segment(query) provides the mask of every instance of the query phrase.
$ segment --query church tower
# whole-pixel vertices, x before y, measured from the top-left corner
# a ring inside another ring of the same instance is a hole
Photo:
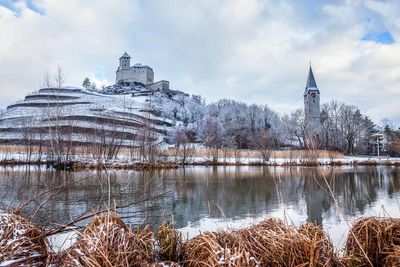
[[[321,140],[322,128],[321,122],[320,103],[320,92],[317,86],[311,66],[310,62],[310,66],[306,85],[304,95],[304,101],[305,123],[305,133],[306,141],[308,145],[314,144],[314,146],[318,146]]]
[[[130,67],[130,60],[131,58],[126,52],[120,57],[119,62],[119,70],[125,69],[129,69]]]

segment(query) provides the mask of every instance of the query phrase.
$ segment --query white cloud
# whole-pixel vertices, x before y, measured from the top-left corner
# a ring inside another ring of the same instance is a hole
[[[7,9],[0,6],[0,71],[2,79],[0,89],[2,93],[1,104],[20,98],[37,87],[45,69],[55,69],[59,64],[67,74],[67,83],[80,86],[86,76],[96,81],[113,82],[118,58],[124,51],[130,53],[134,60],[152,66],[155,71],[156,79],[169,79],[172,87],[205,96],[210,101],[226,98],[269,105],[281,112],[289,112],[302,106],[302,98],[308,67],[308,61],[312,60],[317,82],[321,90],[323,103],[335,98],[356,105],[377,120],[386,117],[400,122],[400,108],[396,103],[399,90],[400,72],[398,60],[400,56],[400,47],[398,43],[386,45],[360,40],[373,25],[381,25],[391,32],[396,41],[399,36],[399,20],[397,16],[400,4],[392,1],[346,1],[336,4],[314,1],[307,4],[302,1],[243,0],[203,1],[140,1],[121,0],[116,2],[91,0],[85,1],[72,0],[66,1],[42,0],[34,3],[45,13],[41,15],[31,10],[22,1],[17,5],[21,13],[17,16]]]

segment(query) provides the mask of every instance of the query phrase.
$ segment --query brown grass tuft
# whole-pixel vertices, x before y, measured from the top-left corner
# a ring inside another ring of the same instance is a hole
[[[274,219],[268,219],[258,224],[251,227],[230,232],[221,231],[219,232],[207,232],[202,234],[187,242],[184,249],[187,258],[184,266],[234,266],[238,267],[247,266],[324,266],[334,266],[335,262],[335,256],[333,246],[326,234],[320,227],[312,224],[306,224],[297,229],[293,227],[285,225],[282,221]]]
[[[210,266],[221,266],[244,267],[244,266],[255,267],[258,263],[255,258],[251,256],[251,254],[242,248],[237,236],[234,232],[218,231],[220,232],[206,232],[188,241],[184,246],[184,252],[186,259],[183,266],[191,267]]]
[[[400,244],[400,219],[370,217],[366,218],[362,218],[355,223],[349,234],[346,244],[346,252],[348,259],[348,265],[369,266],[371,262],[374,266],[381,266],[385,262],[393,262],[400,256],[398,248]],[[386,265],[389,266],[397,266],[395,265]]]
[[[397,245],[393,247],[392,250],[385,258],[382,266],[389,267],[396,266],[400,266],[400,246]]]
[[[307,237],[311,242],[313,249],[313,253],[316,253],[312,256],[317,259],[321,259],[321,262],[329,262],[332,260],[336,260],[335,258],[334,248],[328,234],[324,231],[320,225],[309,223],[303,223],[299,228],[299,232]]]
[[[158,257],[159,255],[160,260],[167,261],[165,260],[172,261],[178,261],[179,255],[181,250],[182,242],[182,238],[180,233],[176,230],[171,222],[163,222],[159,227],[156,236],[159,248]]]
[[[80,239],[71,247],[65,252],[62,261],[62,266],[102,266],[106,267],[145,266],[152,262],[154,257],[153,252],[153,244],[152,233],[148,227],[134,231],[131,227],[127,227],[119,217],[111,213],[98,216],[80,233]]]
[[[7,213],[0,214],[0,264],[7,262],[14,262],[15,266],[45,266],[48,253],[47,254],[46,241],[43,231],[38,226],[19,215]]]

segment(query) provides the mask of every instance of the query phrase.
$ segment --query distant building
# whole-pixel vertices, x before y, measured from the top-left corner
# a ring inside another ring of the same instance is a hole
[[[143,65],[137,62],[134,66],[130,66],[130,61],[131,57],[125,52],[119,59],[119,66],[116,72],[116,83],[120,83],[124,82],[128,83],[137,82],[141,83],[146,86],[153,90],[169,91],[169,81],[162,80],[160,81],[154,82],[154,72],[152,68],[146,65]]]
[[[304,99],[305,127],[305,136],[309,146],[311,141],[314,145],[319,146],[321,141],[322,133],[322,129],[320,105],[320,92],[317,86],[312,69],[310,63],[310,66],[306,85],[304,95],[303,93]],[[321,115],[326,116],[325,113]]]

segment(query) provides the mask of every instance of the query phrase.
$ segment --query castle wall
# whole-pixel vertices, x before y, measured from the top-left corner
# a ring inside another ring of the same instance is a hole
[[[169,81],[168,81],[163,80],[159,81],[149,85],[149,87],[153,90],[167,91],[169,91]]]
[[[154,73],[152,69],[150,67],[146,66],[134,66],[127,69],[121,69],[117,70],[116,75],[116,83],[121,82],[119,81],[132,82],[138,82],[142,83],[146,85],[154,83]]]

